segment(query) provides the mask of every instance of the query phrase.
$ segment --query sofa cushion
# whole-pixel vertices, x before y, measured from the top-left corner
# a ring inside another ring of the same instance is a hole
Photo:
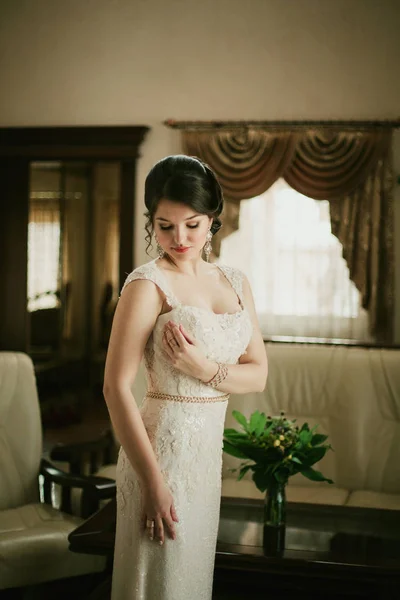
[[[345,505],[356,507],[376,508],[394,510],[400,510],[400,494],[390,494],[381,492],[377,492],[365,490],[359,490],[351,493]],[[399,518],[399,524],[400,522],[400,516]]]
[[[0,589],[30,585],[47,581],[101,571],[105,568],[105,559],[100,557],[67,552],[68,542],[67,538],[70,532],[83,521],[79,518],[63,513],[46,504],[36,503],[12,509],[0,511]]]
[[[328,505],[344,505],[350,493],[345,489],[336,487],[332,485],[318,486],[300,486],[288,485],[286,494],[288,502],[297,502]]]
[[[289,502],[296,502],[320,504],[333,505],[345,505],[349,495],[347,490],[335,487],[326,483],[324,487],[311,485],[307,486],[302,486],[288,485],[286,489],[286,497]],[[222,497],[231,497],[251,499],[263,499],[266,495],[259,491],[253,482],[244,479],[238,482],[235,478],[225,478],[222,482]]]

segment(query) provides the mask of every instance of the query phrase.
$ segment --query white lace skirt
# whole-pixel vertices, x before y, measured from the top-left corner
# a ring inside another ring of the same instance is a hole
[[[216,542],[218,530],[221,488],[222,452],[222,441],[227,401],[226,396],[218,401],[208,402],[201,398],[175,401],[167,397],[158,399],[146,397],[141,409],[141,414],[167,484],[172,494],[179,522],[175,524],[176,540],[171,540],[166,533],[164,545],[160,546],[157,541],[151,541],[143,526],[140,485],[123,449],[120,450],[117,471],[117,522],[112,591],[112,600],[211,600]]]

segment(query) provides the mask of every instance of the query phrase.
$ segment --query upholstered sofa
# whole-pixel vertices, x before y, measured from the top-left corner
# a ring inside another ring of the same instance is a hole
[[[239,426],[231,414],[235,408],[248,416],[257,409],[268,414],[278,414],[281,410],[301,424],[305,421],[312,425],[319,424],[318,431],[327,434],[333,448],[317,466],[326,476],[334,480],[334,485],[312,482],[300,475],[293,477],[288,485],[287,496],[289,501],[395,509],[400,510],[400,350],[312,344],[266,343],[266,350],[269,361],[269,376],[265,392],[231,396],[226,419],[226,428]],[[238,482],[229,470],[241,462],[237,459],[224,454],[223,482],[222,491],[224,496],[257,498],[262,496],[249,476]]]
[[[382,508],[400,510],[400,349],[383,349],[333,345],[277,343],[265,343],[269,364],[268,382],[264,392],[235,395],[230,396],[225,427],[240,427],[231,415],[234,408],[249,416],[255,409],[275,416],[283,409],[288,417],[297,419],[299,425],[306,421],[312,426],[318,424],[318,432],[327,434],[333,448],[316,467],[333,480],[334,484],[312,482],[298,474],[289,481],[287,496],[289,501],[324,504]],[[229,497],[263,498],[248,474],[239,483],[230,470],[238,466],[239,460],[224,453],[223,467],[222,496]],[[146,381],[142,367],[136,379],[133,392],[139,404],[146,390]],[[115,478],[115,465],[107,465],[98,471],[101,476]]]

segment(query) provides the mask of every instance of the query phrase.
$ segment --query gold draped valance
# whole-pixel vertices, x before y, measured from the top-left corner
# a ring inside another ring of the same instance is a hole
[[[264,192],[281,176],[297,191],[312,198],[328,200],[352,191],[366,178],[379,158],[385,156],[390,145],[391,134],[387,131],[355,132],[335,132],[331,130],[312,130],[304,132],[284,132],[280,133],[256,130],[211,132],[183,131],[184,150],[188,154],[200,157],[214,169],[229,201],[238,201],[254,197]]]

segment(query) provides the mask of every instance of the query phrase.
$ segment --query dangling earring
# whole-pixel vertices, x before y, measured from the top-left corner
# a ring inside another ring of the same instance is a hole
[[[211,242],[212,238],[212,234],[211,230],[208,230],[206,237],[206,242],[203,249],[205,254],[206,260],[208,263],[211,252],[212,248]]]
[[[160,259],[163,258],[165,253],[158,241],[157,237],[155,236],[156,245],[156,249],[158,256]]]

